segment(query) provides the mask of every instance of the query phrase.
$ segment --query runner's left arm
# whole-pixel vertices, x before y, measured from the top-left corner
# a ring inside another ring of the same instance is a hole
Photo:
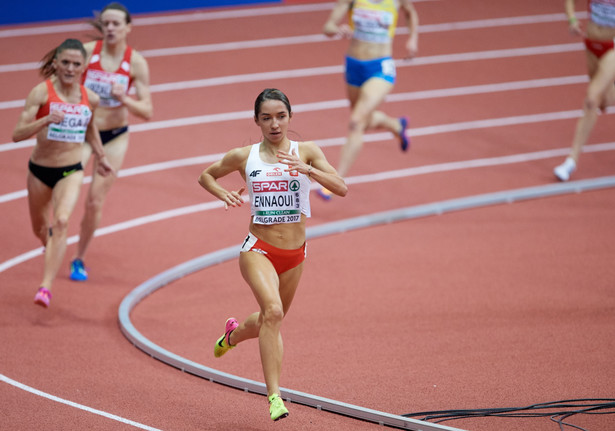
[[[136,92],[136,99],[126,94],[126,89],[118,84],[114,84],[112,91],[112,96],[124,104],[130,113],[145,120],[150,120],[153,115],[153,105],[149,85],[149,69],[147,61],[140,53],[133,51],[132,58],[132,63],[131,67],[134,74],[132,80],[132,84]]]
[[[406,46],[407,53],[406,58],[413,58],[417,55],[418,51],[418,37],[419,19],[418,14],[411,1],[412,0],[401,0],[401,10],[405,15],[409,32],[409,36],[407,41]]]

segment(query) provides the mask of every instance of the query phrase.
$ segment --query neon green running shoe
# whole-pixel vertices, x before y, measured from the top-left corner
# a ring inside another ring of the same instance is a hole
[[[230,318],[226,320],[225,329],[225,334],[220,337],[217,341],[214,347],[214,357],[218,358],[225,354],[225,353],[236,346],[230,345],[230,335],[232,331],[236,329],[239,325],[235,318]]]
[[[269,403],[270,404],[269,408],[271,419],[274,421],[285,418],[289,415],[289,411],[287,410],[281,397],[277,394],[274,394],[268,397]]]

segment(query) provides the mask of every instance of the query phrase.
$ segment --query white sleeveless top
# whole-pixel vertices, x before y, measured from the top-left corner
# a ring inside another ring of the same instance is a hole
[[[246,181],[251,203],[251,213],[253,217],[253,223],[268,225],[283,223],[293,223],[300,222],[302,213],[310,218],[311,214],[309,196],[311,180],[305,175],[297,172],[284,172],[289,167],[282,163],[269,164],[261,160],[259,152],[261,143],[257,143],[252,146],[246,165],[245,172]],[[290,141],[290,153],[294,149],[296,154],[299,155],[298,142]]]

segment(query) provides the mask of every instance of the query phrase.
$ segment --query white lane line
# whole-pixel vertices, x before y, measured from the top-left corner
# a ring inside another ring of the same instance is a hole
[[[507,117],[493,119],[477,120],[416,128],[408,130],[408,135],[413,137],[497,127],[510,126],[578,118],[582,114],[581,110],[566,111],[538,114]],[[194,165],[205,165],[220,159],[223,153],[180,159],[123,169],[118,173],[118,177],[124,177]],[[344,137],[316,140],[316,144],[322,148],[344,145],[346,138]],[[0,204],[6,202],[26,197],[28,191],[24,189],[18,191],[0,195]],[[365,135],[364,142],[371,142],[384,141],[391,138],[391,134],[387,132],[375,133]],[[610,107],[605,114],[615,114],[615,108]],[[84,177],[84,184],[91,183],[91,176]],[[562,150],[552,150],[558,152],[549,157],[559,156]],[[588,145],[587,148],[597,147]],[[607,151],[612,148],[599,150]],[[588,149],[583,151],[592,151]]]
[[[313,12],[331,9],[331,5],[321,4],[315,5],[306,5],[283,7],[278,7],[207,12],[188,12],[184,14],[176,14],[148,17],[141,17],[135,16],[132,21],[134,26],[162,25],[211,20],[242,18],[256,16],[272,16],[282,14],[309,12]],[[92,30],[92,26],[86,22],[81,22],[77,23],[50,25],[0,30],[0,38],[12,38],[16,37],[42,35],[60,33],[71,33]]]
[[[389,180],[413,176],[443,172],[448,172],[467,169],[527,162],[556,157],[563,157],[570,153],[570,148],[559,149],[540,151],[536,152],[470,160],[444,163],[402,169],[382,172],[373,174],[361,175],[351,177],[346,180],[347,184],[355,184]],[[583,152],[585,153],[607,151],[611,151],[615,150],[615,142],[589,145],[584,147]]]
[[[408,135],[412,137],[422,136],[503,126],[517,125],[540,122],[577,118],[582,114],[581,110],[550,113],[470,121],[408,129]],[[199,164],[205,165],[220,159],[224,155],[220,153],[198,157],[180,159],[123,169],[118,173],[118,177],[124,177]],[[318,146],[323,148],[343,145],[346,140],[345,136],[315,141]],[[23,189],[18,191],[0,195],[0,204],[22,198],[27,196],[27,190]],[[366,134],[363,142],[372,142],[388,140],[392,135],[386,132]],[[91,183],[91,176],[84,178],[84,184]],[[245,118],[250,118],[250,112],[245,112]],[[301,111],[295,108],[296,113]]]
[[[338,74],[343,74],[344,67],[340,65],[253,73],[175,82],[151,85],[150,90],[155,93],[201,88],[242,83],[247,83],[279,79],[285,79],[311,77]],[[484,51],[421,57],[410,60],[396,60],[396,67],[400,68],[433,64],[445,64],[453,62],[487,60],[494,59],[567,52],[580,51],[584,48],[581,43],[571,43],[533,47]],[[8,102],[0,102],[0,110],[4,103],[15,105],[18,101],[10,101]]]
[[[1,373],[0,376],[0,380],[8,384],[17,388],[41,397],[85,411],[119,422],[141,429],[151,431],[161,431],[161,430],[115,415],[64,399],[58,397],[41,391],[9,378]]]
[[[309,35],[294,36],[266,39],[186,46],[144,50],[140,52],[147,57],[170,56],[210,52],[222,52],[231,50],[281,46],[293,44],[318,43],[329,42],[333,41],[322,34],[313,34]],[[431,33],[519,25],[529,25],[567,20],[564,13],[531,16],[499,18],[427,25],[419,25],[419,33]],[[34,70],[40,66],[40,61],[0,65],[0,73]],[[17,32],[30,30],[35,31],[35,29],[0,30],[0,37],[13,37],[18,36]],[[59,29],[75,27],[73,31],[92,29],[87,24],[77,24],[72,26],[55,26]],[[407,28],[400,27],[395,30],[397,35],[407,34]],[[587,14],[579,12],[578,17],[582,20]]]
[[[275,46],[284,46],[311,43],[321,43],[330,41],[325,35],[310,35],[308,36],[291,36],[267,39],[246,41],[228,42],[213,44],[163,48],[147,50],[142,51],[143,55],[148,58],[177,55],[185,55],[206,53],[258,48],[267,48]],[[534,55],[563,52],[559,50],[547,47],[516,48],[521,52],[517,55]],[[444,54],[444,55],[428,57],[420,57],[410,60],[406,60],[396,61],[396,66],[404,63],[423,64],[435,64],[432,62],[422,62],[443,57],[453,56],[456,54]],[[580,42],[576,43],[549,45],[555,47],[564,47],[565,51],[572,50],[582,50],[584,45]],[[492,52],[496,55],[501,51],[515,51],[515,49],[485,51]],[[467,53],[458,54],[461,58],[466,59]],[[546,51],[533,53],[536,49],[543,49]],[[524,54],[523,50],[529,50],[530,54]],[[3,71],[4,66],[0,66],[0,72]]]
[[[122,169],[118,174],[118,177],[126,177],[136,175],[181,167],[197,165],[206,165],[222,158],[223,153],[186,158],[157,163]],[[0,203],[6,202],[26,197],[27,193],[26,188],[18,191],[9,193],[4,195],[0,195]],[[91,176],[85,176],[83,182],[85,184],[91,183]]]
[[[289,79],[331,75],[341,75],[345,69],[342,65],[309,68],[253,73],[175,82],[151,85],[149,90],[153,93],[184,90],[242,83],[247,83],[280,79]],[[395,62],[397,68],[409,67],[436,64],[446,64],[454,62],[476,61],[525,56],[540,55],[579,51],[583,50],[583,45],[579,43],[564,44],[507,49],[449,54],[422,57],[411,60],[399,60]],[[17,100],[0,102],[0,109],[13,109],[23,107],[26,99]],[[582,76],[568,78],[588,80]]]
[[[451,171],[526,162],[562,156],[570,153],[568,148],[557,149],[513,155],[470,160],[429,165],[364,175],[354,176],[345,179],[348,185],[389,180],[421,175]],[[155,222],[198,212],[211,210],[224,207],[221,201],[214,201],[169,210],[137,218],[113,225],[97,229],[95,233],[95,237],[111,234]],[[0,273],[31,259],[41,256],[43,251],[43,246],[36,249],[31,250],[4,262],[0,263]],[[583,152],[592,152],[611,151],[615,150],[615,142],[584,146]],[[67,244],[71,245],[78,241],[78,235],[67,238]],[[317,188],[318,184],[314,183],[311,188]]]
[[[133,16],[133,25],[137,26],[162,25],[191,22],[241,18],[248,18],[258,16],[269,16],[327,11],[331,10],[333,6],[329,3],[318,3],[316,4],[291,5],[251,8],[240,8],[218,11],[190,11],[183,13],[152,16]],[[61,24],[0,30],[0,38],[4,38],[61,33],[71,33],[92,30],[92,26],[84,22],[69,24]],[[558,20],[565,20],[565,14],[553,14],[558,16]],[[433,1],[438,0],[415,0],[415,3]]]
[[[518,90],[580,84],[588,82],[588,78],[584,75],[562,77],[509,82],[450,88],[401,93],[397,93],[387,96],[386,102],[391,103],[469,95]],[[213,114],[136,124],[131,126],[131,132],[137,132],[225,121],[249,119],[253,116],[253,111],[238,111],[232,112]],[[335,100],[293,105],[294,112],[306,112],[345,108],[350,105],[346,99]],[[0,152],[23,149],[24,148],[33,147],[35,143],[34,138],[14,143],[7,143],[0,145]]]

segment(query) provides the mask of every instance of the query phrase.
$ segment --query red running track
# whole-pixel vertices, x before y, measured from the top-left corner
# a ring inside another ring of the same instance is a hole
[[[396,414],[433,410],[509,407],[576,398],[613,398],[615,383],[611,362],[615,349],[614,190],[607,189],[470,210],[369,228],[312,240],[301,288],[285,323],[284,387]],[[187,260],[239,243],[247,231],[247,208],[226,212],[216,207],[102,234],[92,246],[87,262],[93,276],[86,285],[70,283],[66,269],[56,281],[52,306],[46,311],[31,304],[42,269],[42,256],[13,260],[40,247],[30,230],[24,196],[26,164],[31,148],[8,145],[22,100],[39,79],[29,64],[69,35],[87,39],[87,30],[8,37],[7,28],[0,30],[0,124],[6,132],[0,146],[2,233],[0,256],[0,360],[2,377],[99,412],[63,404],[7,383],[0,385],[2,429],[124,429],[203,430],[349,430],[374,429],[379,426],[294,404],[289,419],[273,424],[267,419],[265,398],[210,383],[155,361],[128,343],[117,326],[117,306],[140,283]],[[402,155],[390,135],[372,134],[349,178],[349,197],[326,203],[314,199],[311,226],[377,212],[462,197],[553,183],[552,169],[566,154],[585,89],[582,44],[568,35],[560,4],[525,0],[517,2],[443,1],[416,2],[421,19],[420,58],[398,65],[398,84],[383,109],[392,114],[411,116],[412,151]],[[209,161],[232,147],[260,140],[249,113],[254,99],[264,86],[278,86],[289,95],[296,111],[292,126],[299,139],[315,139],[335,165],[345,132],[348,113],[341,74],[342,58],[347,42],[315,38],[328,14],[328,2],[239,9],[206,12],[199,20],[155,25],[138,16],[129,42],[149,58],[156,116],[151,123],[132,122],[131,146],[122,173],[107,201],[102,228],[165,212],[212,202],[195,181]],[[254,310],[255,302],[240,277],[235,260],[186,277],[148,297],[131,315],[136,327],[152,341],[177,354],[207,366],[255,380],[262,380],[256,343],[247,343],[222,360],[214,360],[210,347],[230,313],[240,317]],[[612,113],[601,116],[574,179],[590,179],[612,175],[615,158]],[[467,430],[558,430],[548,418],[521,419],[481,418],[444,423]],[[614,415],[578,415],[568,421],[592,431],[615,429]],[[81,204],[71,219],[71,235],[77,235]],[[396,58],[402,55],[404,33],[395,38]],[[182,48],[197,46],[202,53],[180,54]],[[141,172],[152,163],[167,163],[150,172]],[[470,22],[469,29],[456,29],[450,24]]]

